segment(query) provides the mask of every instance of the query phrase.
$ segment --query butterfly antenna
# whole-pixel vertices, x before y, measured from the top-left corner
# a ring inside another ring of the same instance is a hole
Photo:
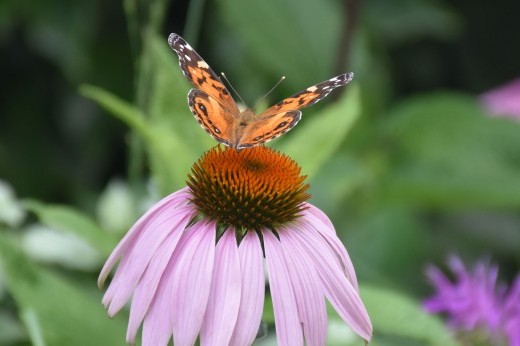
[[[221,72],[221,74],[231,89],[237,96],[243,104],[247,106],[243,99],[241,97],[229,81],[224,73],[225,72]]]
[[[278,82],[262,97],[258,100],[253,108],[253,109],[264,99],[273,91],[274,91],[277,86],[287,77],[283,76],[282,76]]]

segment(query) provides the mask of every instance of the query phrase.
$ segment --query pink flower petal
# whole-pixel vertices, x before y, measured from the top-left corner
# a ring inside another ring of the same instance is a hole
[[[107,260],[100,273],[98,280],[98,286],[101,288],[111,270],[117,261],[135,242],[143,228],[143,225],[147,223],[166,205],[172,206],[176,205],[180,206],[185,205],[188,201],[187,195],[188,195],[189,188],[184,188],[164,198],[155,204],[143,215],[137,221],[127,233],[112,252]]]
[[[320,220],[324,225],[330,229],[335,233],[335,229],[332,223],[326,214],[318,208],[313,205],[309,203],[304,203],[304,208],[306,208],[304,212],[306,215],[311,214]]]
[[[174,275],[173,280],[173,294],[171,302],[173,314],[172,318],[174,343],[176,346],[193,345],[196,340],[202,324],[210,292],[215,253],[216,231],[216,226],[215,222],[206,223],[204,222],[199,222],[186,231],[194,233],[194,237],[188,242],[183,243],[182,250],[175,259]]]
[[[103,298],[103,303],[108,306],[108,313],[111,317],[122,308],[131,295],[157,249],[167,236],[172,232],[184,229],[190,220],[194,211],[192,206],[186,206],[179,208],[166,205],[162,207],[166,209],[149,220],[133,247],[125,254],[112,281]]]
[[[133,295],[127,332],[127,341],[133,344],[139,326],[144,318],[156,293],[160,281],[171,258],[179,240],[183,233],[183,229],[180,229],[176,232],[171,232],[167,238],[160,246],[157,250],[137,286]]]
[[[238,247],[234,230],[227,230],[218,242],[216,247],[214,267],[209,298],[200,334],[200,341],[201,345],[208,346],[229,345],[230,340],[234,329],[238,314],[241,297],[241,280],[240,265]]]
[[[294,346],[303,345],[303,335],[299,317],[297,305],[289,273],[289,269],[285,260],[282,246],[277,238],[269,231],[265,230],[263,233],[265,252],[269,275],[270,289],[273,304],[275,319],[275,323],[278,345],[283,346],[287,345]]]
[[[173,282],[173,276],[174,256],[166,268],[160,282],[160,284],[144,319],[142,331],[142,346],[166,346],[172,335],[172,322],[171,315],[173,315],[171,301]],[[193,235],[191,232],[183,235],[188,237]],[[127,341],[131,343],[134,340],[129,340],[127,336]]]
[[[196,232],[197,228],[193,227],[183,232],[178,244],[170,260],[165,269],[154,297],[144,319],[142,334],[142,346],[159,346],[166,345],[171,337],[173,328],[172,316],[174,313],[171,301],[174,294],[173,290],[175,265],[186,247],[186,244],[193,242],[193,239],[201,235]]]
[[[237,320],[230,345],[235,346],[251,345],[255,339],[258,332],[261,321],[263,310],[265,291],[265,281],[263,261],[263,255],[260,240],[255,232],[248,232],[242,240],[239,247],[239,257],[241,273],[241,283],[242,291],[240,305]]]
[[[290,279],[292,282],[301,323],[302,322],[306,345],[311,346],[318,346],[325,345],[327,333],[327,314],[323,290],[317,273],[314,266],[306,256],[302,256],[292,244],[290,240],[291,234],[296,230],[288,229],[279,229],[280,241],[283,247],[286,261],[289,271]]]
[[[173,263],[170,262],[167,268],[165,275],[162,279],[160,285],[148,312],[144,320],[142,331],[142,346],[166,346],[168,343],[172,335],[172,323],[171,319],[172,311],[172,307],[168,298],[170,298],[172,293],[172,270]],[[131,339],[126,341],[132,343]]]
[[[340,264],[343,269],[345,274],[355,289],[359,291],[358,283],[353,264],[344,246],[341,241],[337,236],[331,222],[320,210],[309,204],[309,212],[305,215],[305,219],[327,242],[334,251]],[[322,215],[318,217],[315,215]]]
[[[338,313],[351,328],[358,334],[366,340],[370,340],[372,333],[372,326],[369,317],[363,304],[357,292],[345,275],[338,263],[336,257],[331,253],[331,249],[327,243],[309,227],[302,223],[303,230],[299,231],[291,232],[294,247],[299,249],[302,254],[306,254],[314,264],[319,275],[325,291],[326,296]]]

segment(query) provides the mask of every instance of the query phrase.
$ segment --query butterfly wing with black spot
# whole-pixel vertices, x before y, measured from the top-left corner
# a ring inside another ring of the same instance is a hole
[[[216,74],[192,47],[180,36],[172,33],[168,38],[168,42],[170,46],[179,57],[179,63],[185,77],[197,88],[203,91],[208,95],[219,103],[235,117],[238,117],[239,110],[235,102],[227,89]]]
[[[224,108],[212,97],[203,91],[196,89],[191,89],[188,95],[188,102],[191,110],[200,125],[213,137],[219,142],[231,147],[232,143],[234,117],[228,110]]]
[[[317,84],[297,93],[290,97],[285,99],[258,115],[256,119],[246,128],[239,142],[238,148],[250,147],[267,142],[289,131],[297,124],[301,117],[301,113],[300,109],[314,104],[324,98],[333,90],[338,87],[345,85],[351,81],[353,77],[353,73],[346,73]]]
[[[270,116],[279,113],[301,109],[313,105],[327,96],[334,89],[347,84],[353,79],[354,73],[345,73],[310,87],[295,94],[288,98],[287,98],[271,107],[259,115],[260,118]]]
[[[296,110],[279,113],[267,116],[263,116],[249,124],[239,141],[237,149],[252,147],[269,141],[278,137],[293,128],[301,118],[301,111]]]

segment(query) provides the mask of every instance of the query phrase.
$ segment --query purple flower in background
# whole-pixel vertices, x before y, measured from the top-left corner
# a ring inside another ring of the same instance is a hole
[[[505,340],[508,340],[507,346],[520,346],[520,276],[516,279],[515,283],[508,289],[505,285],[497,284],[498,268],[485,262],[480,262],[476,264],[472,271],[469,271],[458,257],[453,256],[448,259],[448,264],[453,273],[454,279],[453,281],[444,275],[437,267],[431,266],[427,268],[427,276],[436,290],[436,294],[424,301],[423,306],[428,313],[442,313],[446,314],[450,327],[457,331],[468,334],[475,332],[484,332],[491,345],[506,345]]]
[[[520,346],[520,276],[518,276],[513,284],[504,300],[503,310],[504,320],[504,330],[507,336],[511,346]]]
[[[520,119],[520,79],[516,79],[506,84],[483,94],[480,98],[486,109],[492,114],[498,116],[503,116]]]
[[[99,277],[99,285],[103,283],[119,259],[119,266],[103,298],[109,316],[113,316],[131,299],[127,341],[134,344],[139,327],[142,323],[142,345],[159,346],[167,344],[172,337],[176,346],[193,345],[200,335],[200,345],[251,345],[259,329],[263,310],[265,285],[264,260],[267,265],[278,345],[325,345],[327,328],[326,298],[350,327],[365,340],[371,340],[372,325],[359,295],[357,281],[353,266],[328,217],[318,209],[305,201],[309,196],[298,166],[287,157],[265,147],[256,147],[239,151],[231,149],[214,149],[205,154],[194,166],[187,182],[187,187],[161,200],[139,219],[109,257]]]

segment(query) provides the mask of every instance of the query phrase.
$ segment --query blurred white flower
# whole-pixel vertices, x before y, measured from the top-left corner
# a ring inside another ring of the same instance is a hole
[[[254,343],[255,346],[276,346],[278,345],[276,337],[276,334],[272,333],[271,334],[261,339],[256,339]]]
[[[64,267],[88,271],[97,268],[102,260],[101,255],[92,247],[80,238],[72,234],[58,232],[45,226],[39,224],[35,224],[28,227],[22,238],[22,247],[28,256],[38,261],[48,263],[58,264]]]
[[[11,186],[4,181],[0,180],[0,223],[4,223],[11,227],[16,227],[20,225],[23,221],[26,213],[19,202],[16,200],[14,191]]]
[[[129,187],[124,181],[118,180],[112,180],[101,195],[97,205],[97,216],[100,223],[103,228],[111,232],[117,233],[121,233],[127,230],[135,220],[135,215],[134,200]]]
[[[327,340],[327,345],[341,345],[356,344],[359,339],[355,333],[341,320],[335,319],[331,319],[328,321]]]
[[[140,198],[136,204],[137,208],[138,214],[142,214],[150,208],[158,201],[163,197],[159,192],[157,185],[153,179],[149,179],[146,185],[146,189],[144,194]]]

